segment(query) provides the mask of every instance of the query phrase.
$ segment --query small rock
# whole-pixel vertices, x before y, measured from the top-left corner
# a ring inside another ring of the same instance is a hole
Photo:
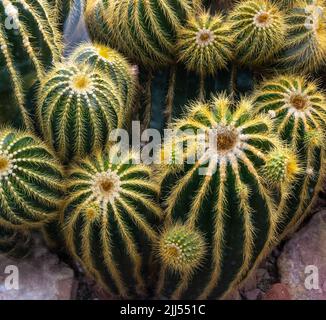
[[[262,295],[262,291],[259,289],[255,289],[250,291],[245,292],[245,298],[248,300],[257,300],[261,299]]]
[[[326,300],[326,286],[324,286],[326,279],[326,210],[314,215],[309,223],[292,237],[285,245],[282,253],[278,260],[278,265],[281,282],[288,286],[290,296],[295,300]]]
[[[285,284],[279,283],[275,284],[274,284],[268,292],[264,295],[263,296],[263,300],[291,300],[291,297],[288,288]]]
[[[35,248],[32,248],[30,255],[22,260],[17,260],[0,254],[0,300],[65,300],[74,299],[77,288],[73,270],[63,263],[60,262],[57,256],[51,253],[43,246],[39,243]],[[8,288],[8,279],[16,274],[16,270],[18,275],[11,283],[16,285]],[[15,272],[5,273],[5,269],[9,266],[14,266]]]

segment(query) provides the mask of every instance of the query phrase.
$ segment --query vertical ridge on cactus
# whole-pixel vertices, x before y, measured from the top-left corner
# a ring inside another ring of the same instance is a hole
[[[158,187],[150,178],[152,174],[151,170],[148,166],[131,164],[135,158],[132,154],[124,155],[121,162],[115,164],[115,151],[111,149],[108,153],[99,153],[71,167],[68,180],[68,197],[64,212],[64,219],[66,242],[70,251],[82,264],[88,273],[94,277],[108,292],[125,298],[145,294],[147,286],[146,275],[153,270],[148,270],[146,266],[152,247],[157,242],[157,232],[154,225],[161,219],[161,211],[155,201],[158,191]]]
[[[231,23],[232,23],[236,41],[235,48],[238,60],[242,63],[247,64],[262,64],[274,57],[275,54],[281,49],[284,44],[287,28],[285,16],[273,2],[268,0],[246,0],[238,3],[231,11],[229,17]]]
[[[179,223],[186,225],[188,230],[197,230],[205,236],[206,247],[211,249],[205,254],[201,268],[185,275],[172,272],[166,266],[162,267],[157,293],[175,299],[186,298],[213,299],[223,296],[238,284],[247,274],[254,264],[258,263],[274,243],[279,218],[277,214],[271,189],[266,186],[266,180],[261,172],[269,152],[281,143],[272,132],[272,121],[263,115],[253,116],[253,105],[251,100],[242,99],[236,109],[232,111],[232,102],[225,96],[221,94],[208,103],[195,103],[189,108],[185,117],[173,123],[171,128],[182,130],[200,130],[199,136],[186,132],[182,141],[187,141],[186,153],[187,157],[197,150],[202,150],[194,164],[190,164],[184,161],[182,167],[163,166],[161,176],[162,199],[165,199],[166,215],[166,227]],[[210,148],[206,148],[208,136],[210,136]],[[201,149],[204,142],[206,142],[205,152]],[[233,266],[231,260],[237,262]],[[253,212],[259,212],[259,217]]]
[[[64,193],[62,171],[61,167],[48,147],[36,137],[31,134],[10,129],[0,129],[0,226],[12,228],[33,228],[41,226],[45,223],[54,219],[57,217],[60,204]]]
[[[284,212],[288,211],[287,217],[292,217],[291,229],[298,224],[307,214],[322,187],[322,182],[325,176],[325,139],[326,117],[326,101],[325,94],[321,91],[316,83],[299,76],[287,75],[289,76],[278,76],[261,84],[256,93],[256,98],[257,112],[265,112],[269,114],[275,123],[275,127],[280,137],[293,148],[300,158],[302,165],[302,171],[297,182],[292,184],[291,197],[280,206],[279,210]]]
[[[92,67],[100,69],[103,73],[105,72],[113,81],[116,84],[117,88],[121,94],[126,109],[130,109],[134,98],[136,85],[136,77],[133,68],[122,55],[115,50],[107,46],[99,44],[83,44],[76,48],[71,55],[71,60],[77,63],[86,63],[92,66]]]
[[[279,68],[294,72],[302,73],[315,72],[322,66],[326,64],[326,27],[325,10],[326,6],[324,0],[319,0],[315,1],[311,0],[301,0],[296,2],[294,8],[288,11],[288,33],[284,48],[280,54],[277,62]]]
[[[84,65],[70,63],[68,64],[58,64],[41,82],[38,104],[38,116],[44,139],[53,146],[61,159],[65,161],[76,157],[80,157],[106,145],[111,131],[121,126],[123,121],[123,116],[125,112],[120,92],[111,79],[103,71]]]
[[[43,77],[45,69],[54,61],[60,59],[61,47],[61,37],[57,27],[57,23],[56,19],[50,12],[50,7],[46,0],[40,0],[31,2],[23,0],[16,1],[2,0],[0,6],[0,16],[1,20],[0,27],[0,66],[5,68],[6,72],[6,76],[13,90],[16,101],[26,128],[31,129],[32,125],[30,117],[26,109],[25,90],[28,89],[27,84],[24,78],[27,68],[29,72],[34,72],[37,80],[39,80]]]
[[[86,0],[85,14],[84,15],[86,24],[92,40],[97,42],[104,43],[108,43],[110,39],[110,30],[108,26],[107,19],[107,14],[112,10],[112,6],[116,0]]]
[[[191,14],[195,12],[201,6],[201,1],[195,0],[177,0],[172,2],[164,0],[149,1],[139,0],[122,0],[120,1],[115,1],[107,15],[108,19],[108,24],[111,29],[112,37],[112,44],[133,60],[149,67],[168,65],[175,61],[175,49],[176,35],[177,31]]]

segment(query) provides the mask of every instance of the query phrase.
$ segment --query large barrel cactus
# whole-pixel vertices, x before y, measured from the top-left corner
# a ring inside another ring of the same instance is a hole
[[[310,81],[300,76],[281,76],[268,80],[261,84],[256,93],[256,111],[268,113],[275,123],[275,127],[280,137],[288,144],[293,147],[299,156],[301,165],[301,173],[294,182],[291,182],[289,193],[289,197],[284,200],[279,208],[280,213],[286,213],[284,227],[291,221],[291,224],[287,227],[294,231],[296,227],[306,216],[310,211],[315,202],[322,187],[325,176],[325,145],[326,111],[326,97],[315,82]]]
[[[45,70],[55,61],[60,60],[61,48],[61,36],[57,28],[56,15],[52,14],[50,5],[46,0],[30,1],[3,0],[0,5],[0,75],[2,80],[0,86],[0,91],[12,90],[14,100],[19,108],[21,117],[26,127],[31,128],[32,126],[31,119],[26,108],[26,100],[25,93],[32,85],[35,79],[39,80],[43,77]]]
[[[149,281],[149,273],[155,271],[147,268],[150,260],[151,248],[156,242],[158,237],[155,225],[161,219],[161,211],[155,200],[158,193],[158,186],[150,178],[152,174],[151,170],[148,166],[132,164],[135,159],[132,154],[123,156],[117,165],[114,149],[110,149],[109,153],[99,153],[81,162],[70,168],[68,180],[68,197],[64,212],[63,220],[67,246],[70,251],[81,263],[85,270],[99,282],[108,292],[125,298],[145,294]]]
[[[40,140],[31,134],[10,129],[2,129],[0,132],[0,226],[4,226],[8,228],[36,228],[56,218],[64,195],[62,171],[61,167],[56,160],[51,150]]]
[[[121,126],[123,121],[124,109],[122,101],[121,93],[113,82],[104,72],[86,65],[70,64],[59,64],[46,77],[42,79],[38,102],[38,117],[43,136],[48,143],[53,146],[62,160],[68,160],[76,157],[80,157],[106,145],[108,141],[109,135],[112,130]]]
[[[185,298],[214,299],[226,296],[268,252],[274,243],[280,218],[275,206],[278,197],[273,198],[272,186],[267,186],[267,177],[271,166],[267,164],[268,156],[275,150],[283,150],[280,140],[273,134],[271,120],[265,115],[253,115],[253,104],[251,100],[243,99],[235,107],[225,95],[219,95],[208,103],[194,103],[187,112],[185,117],[175,121],[171,128],[184,131],[184,136],[176,143],[185,142],[184,157],[179,165],[163,165],[161,175],[161,194],[166,210],[165,232],[162,233],[159,254],[163,264],[156,293],[175,299]],[[286,171],[292,174],[298,169],[294,167]],[[197,136],[188,131],[193,129]],[[195,152],[197,157],[190,161]]]

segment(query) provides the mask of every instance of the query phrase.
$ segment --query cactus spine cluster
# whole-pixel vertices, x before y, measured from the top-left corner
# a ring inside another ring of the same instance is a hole
[[[230,25],[225,23],[221,15],[212,16],[208,13],[204,13],[197,16],[193,16],[187,20],[187,24],[179,30],[178,35],[177,48],[179,60],[184,63],[189,70],[194,71],[202,75],[211,74],[215,74],[218,69],[226,68],[228,62],[232,60],[233,56],[233,42]]]
[[[155,200],[158,193],[158,186],[150,178],[152,174],[151,169],[144,165],[138,165],[132,164],[135,159],[132,154],[125,155],[119,164],[115,164],[115,151],[111,149],[108,153],[98,153],[70,168],[68,183],[68,197],[64,212],[64,225],[67,245],[74,256],[81,262],[85,269],[111,293],[125,298],[145,294],[147,285],[145,276],[152,270],[148,270],[146,265],[150,255],[151,249],[157,241],[157,234],[154,227],[161,217],[161,211]]]
[[[166,228],[178,228],[178,223],[184,224],[187,230],[196,230],[202,234],[207,248],[210,248],[201,259],[201,267],[191,273],[176,273],[174,265],[162,256],[163,267],[160,276],[157,293],[176,299],[180,298],[203,299],[221,297],[243,279],[253,265],[258,262],[274,242],[278,223],[278,216],[270,188],[267,188],[263,170],[266,159],[271,151],[280,146],[280,142],[273,133],[271,120],[265,115],[253,116],[253,104],[251,100],[245,99],[241,100],[234,111],[231,101],[225,96],[221,94],[208,103],[194,103],[187,112],[187,116],[173,123],[172,128],[182,130],[186,129],[201,130],[202,140],[195,135],[185,134],[185,139],[192,149],[200,150],[202,143],[210,136],[209,147],[197,157],[194,164],[185,163],[177,169],[169,166],[163,166],[161,176],[162,197],[165,201],[166,211]],[[233,266],[231,260],[237,262]],[[254,213],[259,213],[259,217]]]
[[[289,25],[287,38],[285,44],[278,60],[279,68],[288,70],[290,72],[307,73],[316,71],[322,66],[326,64],[326,20],[325,15],[326,9],[325,1],[317,0],[318,1],[308,0],[301,0],[296,2],[295,6],[288,13],[288,25]]]
[[[299,76],[288,75],[290,76],[278,76],[270,80],[265,81],[256,92],[256,98],[257,112],[263,112],[268,113],[273,120],[278,134],[299,156],[301,164],[301,174],[297,177],[296,181],[291,183],[291,197],[282,203],[279,210],[285,212],[288,220],[291,219],[291,225],[292,229],[304,218],[311,208],[312,205],[322,186],[322,182],[325,177],[325,139],[326,117],[326,100],[325,96],[316,83]]]
[[[41,226],[45,223],[56,218],[63,195],[62,174],[61,166],[57,162],[53,154],[47,146],[37,138],[30,134],[9,129],[1,129],[0,134],[0,204],[1,208],[0,217],[0,226],[12,228],[33,228]]]
[[[109,0],[113,2],[110,10],[107,10],[108,24],[112,32],[112,44],[133,60],[147,66],[161,66],[170,64],[175,61],[175,49],[176,35],[178,30],[190,15],[194,13],[199,8],[200,1],[196,0],[177,0],[172,2],[164,0],[149,1],[139,0],[125,0],[117,1]]]
[[[46,141],[53,146],[62,160],[68,160],[77,156],[80,157],[106,145],[108,141],[109,135],[112,130],[122,126],[123,116],[125,111],[122,101],[121,93],[110,78],[101,70],[92,68],[87,65],[80,65],[72,63],[66,64],[59,64],[46,77],[42,79],[38,101],[38,116],[43,135]]]
[[[32,125],[30,117],[26,109],[25,90],[29,89],[28,80],[23,78],[32,71],[35,75],[34,78],[39,80],[43,78],[45,70],[52,62],[60,59],[61,47],[61,37],[57,27],[57,22],[50,12],[50,6],[46,0],[40,0],[31,2],[23,0],[15,1],[3,0],[0,4],[0,67],[4,68],[5,72],[2,76],[10,83],[25,126],[30,129]]]
[[[84,44],[75,49],[71,56],[71,60],[77,63],[82,63],[91,65],[92,67],[100,69],[104,73],[105,73],[113,80],[117,87],[117,89],[121,94],[125,108],[130,108],[134,98],[136,83],[136,78],[135,71],[133,68],[122,55],[115,50],[107,46],[99,44]]]
[[[284,44],[287,28],[284,14],[279,9],[273,2],[266,0],[261,1],[249,0],[239,2],[237,6],[232,10],[229,17],[232,24],[236,39],[236,43],[235,47],[238,60],[243,63],[250,64],[261,64],[271,59],[281,48]]]

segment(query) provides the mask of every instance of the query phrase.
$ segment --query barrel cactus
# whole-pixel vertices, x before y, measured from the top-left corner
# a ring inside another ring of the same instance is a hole
[[[158,251],[163,265],[158,282],[157,294],[177,299],[214,299],[226,296],[268,252],[275,243],[279,220],[279,215],[275,206],[279,189],[267,186],[266,172],[269,168],[266,163],[269,154],[275,150],[284,148],[280,141],[272,131],[272,121],[265,115],[253,115],[253,102],[249,99],[243,98],[235,107],[225,95],[219,95],[208,103],[194,103],[188,110],[185,117],[175,121],[170,128],[184,131],[183,141],[187,141],[185,155],[181,166],[162,165],[160,176],[161,186],[161,196],[164,201],[166,212],[165,233],[160,236],[166,239],[164,248]],[[194,162],[188,161],[194,153],[198,154]],[[194,266],[190,269],[179,267],[188,264]],[[173,261],[178,259],[180,263],[178,268]],[[195,135],[187,130],[194,130]],[[166,254],[172,258],[167,260]]]
[[[268,0],[248,0],[239,2],[237,6],[231,11],[229,17],[232,24],[236,39],[235,48],[238,60],[242,63],[251,64],[262,64],[271,59],[284,45],[287,27],[285,16],[280,10],[276,4]]]
[[[145,295],[149,279],[148,274],[154,270],[147,268],[151,253],[151,249],[158,239],[155,226],[161,218],[161,211],[155,200],[158,193],[158,186],[150,178],[152,174],[151,169],[147,166],[139,164],[133,164],[136,158],[132,154],[126,155],[116,164],[114,149],[110,149],[108,153],[99,153],[82,161],[70,168],[69,173],[67,191],[68,196],[63,219],[66,241],[68,248],[73,255],[84,267],[86,271],[98,281],[109,293],[126,298],[138,295]]]
[[[64,161],[90,153],[98,148],[104,147],[108,141],[109,134],[112,130],[121,126],[123,121],[124,107],[122,101],[121,94],[111,79],[102,71],[90,67],[86,65],[81,65],[71,63],[57,65],[46,77],[42,79],[40,89],[38,101],[38,118],[44,139],[54,148],[62,160]]]
[[[283,49],[278,58],[278,67],[283,70],[285,69],[291,72],[306,73],[318,71],[320,67],[326,64],[326,36],[325,1],[321,0],[301,0],[296,2],[295,6],[290,10],[288,12],[288,25],[289,25],[287,38]]]
[[[233,41],[230,25],[225,22],[222,16],[218,14],[215,17],[208,13],[202,13],[197,16],[190,17],[185,26],[178,31],[178,35],[177,48],[179,60],[184,63],[189,70],[194,71],[202,75],[211,74],[215,74],[218,69],[226,68],[228,63],[233,59]]]
[[[290,197],[283,202],[279,207],[279,211],[287,212],[285,223],[291,220],[291,224],[287,227],[293,231],[311,209],[321,190],[323,182],[325,178],[325,145],[326,111],[326,97],[319,87],[317,83],[308,80],[304,77],[289,75],[287,76],[278,76],[261,84],[257,90],[256,95],[256,108],[257,112],[261,112],[268,113],[275,123],[275,127],[280,137],[288,144],[293,147],[299,156],[302,169],[301,173],[294,182],[291,183],[291,190]]]
[[[136,85],[136,77],[134,68],[127,61],[122,55],[115,50],[105,45],[97,44],[82,44],[74,50],[71,56],[71,60],[78,63],[86,63],[92,66],[99,69],[108,75],[113,80],[122,96],[125,107],[129,109],[131,106],[134,98]]]
[[[59,208],[62,202],[63,192],[62,170],[50,149],[40,140],[31,134],[10,129],[2,129],[0,132],[0,226],[12,228],[22,228],[22,229],[39,227],[57,217]]]
[[[135,61],[149,67],[154,67],[172,64],[175,62],[175,51],[176,33],[190,15],[197,11],[200,7],[201,1],[197,0],[177,0],[172,2],[164,0],[149,1],[137,0],[122,0],[120,1],[108,0],[114,2],[111,7],[107,12],[108,20],[108,24],[111,30],[111,40],[113,45]]]
[[[31,87],[32,83],[35,79],[40,80],[44,75],[45,69],[49,67],[53,62],[60,59],[61,49],[61,37],[57,27],[56,16],[51,13],[51,8],[46,0],[30,1],[16,1],[2,0],[0,6],[0,64],[2,84],[1,85],[1,91],[12,90],[14,99],[19,109],[21,116],[26,128],[32,128],[31,119],[26,108],[26,102],[25,92]]]

